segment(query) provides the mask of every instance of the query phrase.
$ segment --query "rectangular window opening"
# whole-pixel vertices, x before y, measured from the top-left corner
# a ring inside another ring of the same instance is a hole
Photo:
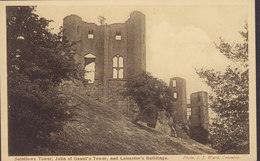
[[[117,41],[121,40],[121,35],[116,35],[115,38]]]
[[[77,26],[77,32],[79,32],[79,26]]]
[[[116,35],[115,38],[117,41],[121,40],[121,31],[116,31]]]
[[[171,81],[173,82],[173,87],[176,87],[177,85],[177,81],[175,80]]]
[[[119,69],[119,74],[118,78],[122,79],[123,77],[123,69]]]
[[[93,39],[94,38],[94,34],[93,30],[89,30],[88,37],[88,39]]]
[[[118,73],[117,69],[114,68],[113,71],[113,78],[116,79],[117,77],[117,71]]]
[[[173,98],[176,99],[177,99],[177,92],[174,92],[173,94]]]
[[[88,39],[94,39],[94,34],[88,34]]]

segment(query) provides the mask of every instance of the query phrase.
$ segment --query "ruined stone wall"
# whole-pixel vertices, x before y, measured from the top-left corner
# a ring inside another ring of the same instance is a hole
[[[145,15],[137,11],[135,11],[130,14],[130,18],[123,23],[117,23],[109,25],[99,25],[83,21],[78,15],[71,15],[64,18],[63,22],[64,34],[70,42],[76,41],[78,43],[75,46],[76,52],[74,57],[77,63],[81,63],[83,69],[87,63],[85,57],[88,53],[96,57],[93,59],[95,63],[94,83],[88,84],[82,90],[82,85],[76,86],[72,88],[70,83],[64,83],[65,89],[72,93],[79,91],[84,96],[94,98],[103,98],[114,107],[123,110],[131,117],[135,117],[135,112],[132,110],[136,108],[133,102],[126,100],[122,97],[122,93],[124,90],[124,84],[129,77],[136,75],[146,70],[146,40]],[[176,108],[176,113],[174,113],[176,126],[175,127],[178,135],[185,138],[187,133],[183,130],[187,125],[187,109],[186,86],[186,82],[184,78],[175,77],[170,80],[169,86],[172,90],[175,101],[173,108]],[[208,111],[207,92],[198,92],[191,95],[191,125],[202,127],[208,130]],[[172,133],[169,124],[174,123],[165,118],[165,114],[159,112],[156,129],[166,134]],[[113,57],[118,55],[123,58],[123,78],[113,78]],[[120,33],[121,39],[117,41],[116,36]],[[93,37],[89,38],[90,33]]]
[[[191,96],[191,125],[193,126],[197,126],[202,127],[207,130],[208,130],[209,124],[208,107],[208,96],[207,92],[205,92],[201,91],[201,92],[192,93]]]
[[[182,78],[176,77],[172,78],[171,77],[169,85],[173,93],[174,101],[175,99],[174,107],[172,108],[176,108],[176,112],[175,116],[177,116],[177,121],[186,124],[187,122],[187,106],[186,89],[186,80]]]
[[[64,34],[70,42],[75,41],[79,42],[75,47],[77,50],[75,57],[76,62],[81,63],[83,68],[85,61],[84,55],[91,54],[95,56],[95,83],[100,84],[103,86],[101,93],[106,97],[108,97],[110,88],[109,86],[109,82],[113,77],[113,57],[117,55],[123,57],[123,71],[124,79],[139,73],[146,70],[146,58],[145,25],[145,15],[137,11],[135,11],[130,14],[130,18],[124,23],[119,23],[108,25],[97,25],[93,23],[89,23],[82,20],[79,16],[75,15],[71,15],[64,18],[63,23],[64,30]],[[116,40],[116,36],[119,32],[121,36],[121,40]],[[93,38],[91,40],[88,36],[89,32],[93,34]]]
[[[70,41],[77,41],[81,40],[81,34],[80,30],[78,30],[82,23],[82,21],[81,17],[80,17],[76,15],[72,15],[65,17],[63,20],[63,27],[64,31],[63,32],[65,33],[63,33],[67,38]]]

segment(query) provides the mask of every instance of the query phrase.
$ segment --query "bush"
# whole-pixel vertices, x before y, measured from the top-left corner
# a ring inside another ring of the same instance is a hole
[[[159,80],[144,72],[143,73],[128,79],[125,85],[126,89],[126,91],[122,94],[126,97],[129,98],[135,102],[139,108],[138,115],[136,119],[135,118],[135,122],[140,120],[143,118],[148,118],[143,120],[147,120],[148,126],[155,127],[154,122],[155,124],[158,116],[158,111],[160,111],[165,110],[167,115],[171,116],[173,112],[173,100],[172,93],[170,89],[167,85],[166,83],[161,80]]]

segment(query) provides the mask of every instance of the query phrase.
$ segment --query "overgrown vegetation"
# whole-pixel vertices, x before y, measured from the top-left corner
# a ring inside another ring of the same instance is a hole
[[[8,94],[8,127],[9,155],[36,155],[46,147],[51,146],[50,137],[51,133],[61,131],[65,122],[72,116],[71,108],[67,105],[67,101],[60,95],[59,89],[59,85],[63,80],[82,79],[84,74],[79,65],[75,63],[73,56],[74,52],[72,46],[65,41],[61,34],[52,34],[48,28],[50,21],[40,17],[34,13],[36,7],[22,6],[6,6],[7,18],[7,50]]]
[[[45,155],[122,155],[163,155],[186,154],[216,154],[215,150],[207,146],[200,144],[193,140],[189,139],[182,139],[171,137],[163,132],[138,124],[133,124],[129,118],[125,115],[125,111],[119,104],[116,108],[114,104],[102,103],[94,100],[91,96],[88,97],[82,85],[78,85],[75,90],[71,90],[70,85],[65,85],[63,93],[71,98],[71,104],[78,107],[72,121],[67,122],[63,131],[55,134],[52,138],[55,142],[55,146]],[[71,84],[73,89],[74,85]]]
[[[151,120],[147,122],[151,122],[153,123],[148,123],[148,126],[155,127],[154,123],[155,123],[157,119],[158,111],[160,111],[165,110],[168,117],[172,116],[173,112],[173,98],[172,93],[170,89],[165,82],[156,78],[144,72],[143,73],[128,79],[125,85],[126,89],[126,92],[124,92],[124,96],[130,98],[130,100],[132,100],[138,105],[139,109],[138,114],[135,120],[134,119],[135,122],[141,120],[145,117],[149,119],[150,118]]]
[[[84,78],[84,72],[80,65],[75,63],[73,44],[70,44],[63,38],[61,33],[57,34],[52,34],[48,28],[50,21],[40,17],[34,13],[36,7],[20,6],[10,6],[6,8],[7,14],[7,35],[8,103],[8,129],[9,155],[57,155],[82,154],[86,155],[105,154],[184,154],[216,153],[211,148],[198,144],[192,140],[181,141],[177,139],[166,136],[155,130],[133,124],[119,112],[117,108],[106,106],[98,101],[93,101],[94,99],[87,94],[81,83],[77,87],[72,85],[76,89],[68,88],[75,79],[80,80]],[[143,72],[141,75],[131,79],[126,83],[127,91],[126,96],[130,97],[140,108],[140,113],[144,113],[148,109],[155,111],[166,110],[167,116],[171,116],[173,108],[172,93],[167,85],[163,82]],[[63,83],[68,80],[69,82]]]
[[[212,125],[210,130],[211,134],[211,138],[213,147],[217,149],[221,153],[249,153],[249,116],[248,109],[249,111],[248,97],[249,93],[248,74],[248,37],[247,24],[245,27],[245,31],[241,32],[240,33],[244,40],[244,42],[240,43],[236,43],[232,44],[220,39],[220,43],[216,45],[217,49],[229,59],[236,63],[235,66],[228,66],[225,72],[217,71],[213,69],[202,69],[196,71],[202,79],[203,78],[208,85],[212,90],[213,94],[210,96],[211,108],[218,116]]]

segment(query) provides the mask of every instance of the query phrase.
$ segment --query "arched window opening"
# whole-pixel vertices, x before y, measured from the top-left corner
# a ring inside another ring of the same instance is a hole
[[[118,64],[121,69],[123,66],[123,57],[119,57],[118,61],[120,62]]]
[[[123,77],[123,57],[122,57],[118,55],[117,55],[113,57],[113,66],[112,64],[113,68],[113,78],[116,79],[122,79]]]
[[[117,67],[117,57],[113,57],[113,66],[114,68]]]
[[[85,60],[85,79],[87,79],[89,83],[94,83],[95,75],[95,58],[96,58],[95,56],[91,54],[87,54],[87,56],[86,54],[84,58]]]

